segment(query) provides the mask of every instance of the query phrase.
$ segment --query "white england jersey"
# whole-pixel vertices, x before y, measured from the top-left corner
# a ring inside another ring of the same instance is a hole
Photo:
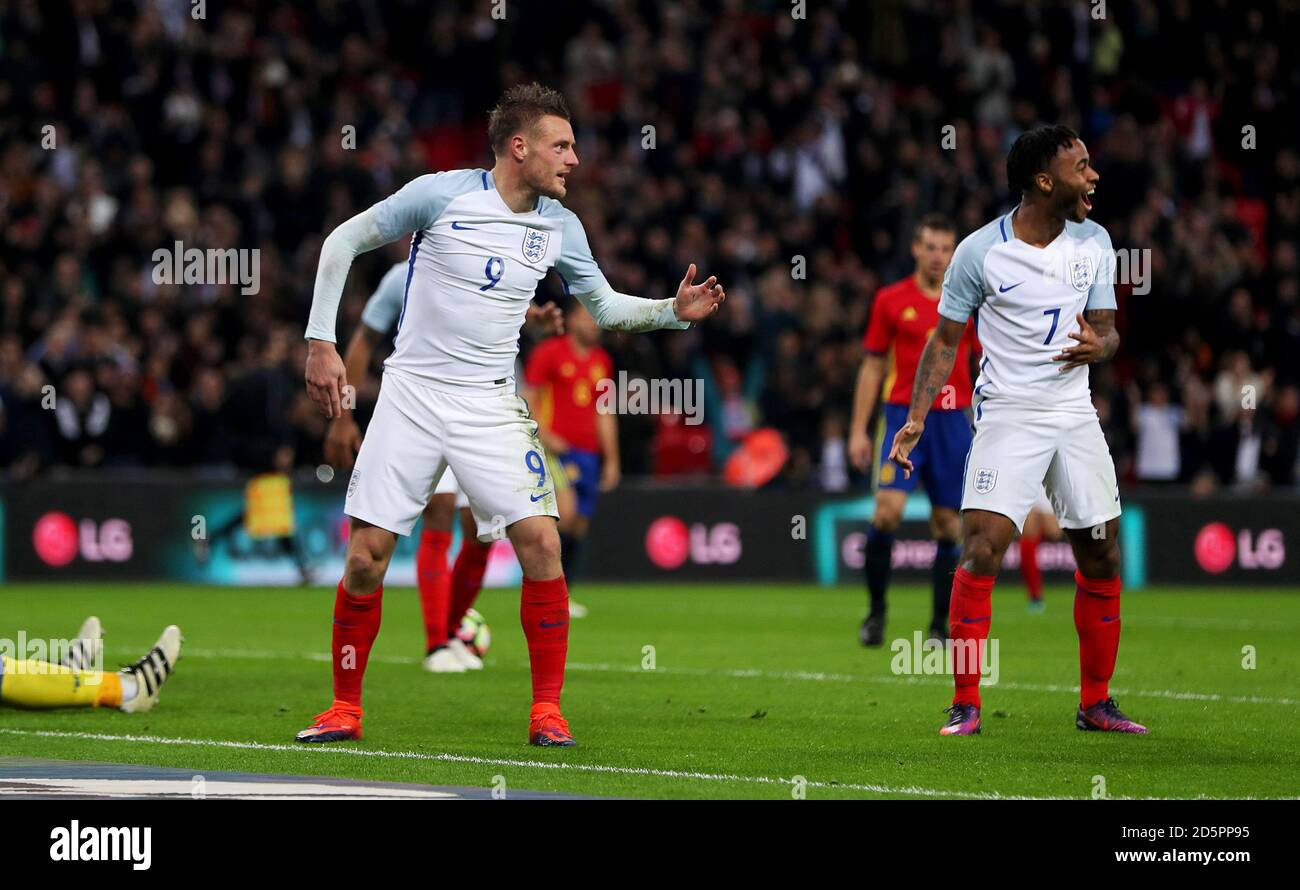
[[[393,329],[401,312],[408,269],[408,263],[402,262],[391,267],[364,305],[361,315],[362,324],[379,334],[387,334]],[[468,506],[468,499],[452,471],[448,469],[438,482],[433,493],[456,495],[455,505],[457,509]]]
[[[383,277],[363,308],[361,315],[361,321],[365,326],[378,333],[385,334],[393,329],[401,313],[408,268],[408,263],[396,263]]]
[[[1087,310],[1116,309],[1113,278],[1114,260],[1110,237],[1103,227],[1091,221],[1076,223],[1067,221],[1061,234],[1045,248],[1037,248],[1013,235],[1012,211],[968,235],[958,246],[944,278],[938,311],[941,316],[963,324],[973,313],[983,355],[972,401],[978,420],[986,402],[1076,413],[1096,413],[1091,402],[1087,365],[1061,373],[1064,362],[1052,360],[1064,348],[1078,344],[1067,335],[1080,329],[1075,316]]]
[[[533,210],[515,214],[499,196],[489,170],[451,170],[416,178],[374,208],[380,234],[389,241],[413,232],[394,349],[384,366],[429,382],[458,388],[490,386],[513,377],[519,333],[537,285],[554,267],[571,293],[586,294],[608,285],[594,259],[578,217],[553,199],[541,197]]]

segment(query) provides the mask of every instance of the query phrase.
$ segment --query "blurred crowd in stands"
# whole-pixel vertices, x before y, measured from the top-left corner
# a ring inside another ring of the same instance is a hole
[[[714,472],[749,431],[769,425],[784,434],[792,456],[775,485],[846,490],[860,484],[845,461],[846,424],[869,306],[876,289],[909,273],[911,227],[927,212],[947,213],[963,235],[1014,205],[1005,180],[1004,155],[1019,131],[1038,122],[1063,122],[1082,134],[1101,176],[1092,217],[1109,229],[1116,249],[1140,251],[1147,286],[1118,285],[1121,354],[1092,372],[1094,396],[1123,480],[1213,488],[1295,487],[1300,426],[1300,65],[1280,52],[1300,29],[1296,4],[1221,0],[1144,0],[1105,4],[1040,0],[820,0],[796,18],[786,0],[684,0],[518,3],[446,3],[417,0],[248,0],[207,4],[208,19],[193,20],[189,0],[0,0],[0,466],[21,479],[66,466],[115,468],[170,466],[212,472],[317,466],[324,426],[303,391],[303,334],[321,240],[333,227],[425,171],[490,164],[484,116],[504,85],[534,78],[564,90],[573,112],[581,165],[565,202],[582,217],[596,256],[616,289],[651,297],[671,296],[689,261],[725,283],[730,299],[714,321],[688,333],[608,336],[618,368],[650,377],[704,378],[707,422],[699,428],[656,417],[621,417],[625,474]],[[259,249],[260,291],[246,297],[236,284],[156,284],[154,250],[184,247]],[[396,244],[357,259],[339,319],[340,344],[354,331],[364,299],[407,245]],[[553,279],[538,297],[561,295]]]

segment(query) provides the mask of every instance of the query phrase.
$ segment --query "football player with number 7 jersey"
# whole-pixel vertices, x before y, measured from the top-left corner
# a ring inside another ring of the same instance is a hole
[[[983,355],[973,397],[975,433],[967,459],[962,504],[963,553],[954,580],[949,608],[955,691],[943,735],[969,735],[980,732],[980,677],[991,618],[990,595],[1006,548],[1045,488],[1077,561],[1074,617],[1080,648],[1081,694],[1075,722],[1078,729],[1141,734],[1147,730],[1121,712],[1109,692],[1120,636],[1120,558],[1117,537],[1121,508],[1114,467],[1089,391],[1088,365],[1112,358],[1118,347],[1111,241],[1104,228],[1087,219],[1099,178],[1083,142],[1067,127],[1049,126],[1026,131],[1014,142],[1007,159],[1008,181],[1021,194],[1018,206],[962,239],[944,278],[939,307],[940,323],[921,357],[907,422],[894,437],[890,458],[907,473],[930,406],[951,369],[968,319],[974,317]]]

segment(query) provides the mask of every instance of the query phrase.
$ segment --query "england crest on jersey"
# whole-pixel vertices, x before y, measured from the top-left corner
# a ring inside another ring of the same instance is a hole
[[[1072,286],[1079,291],[1086,291],[1092,286],[1095,276],[1092,260],[1090,256],[1081,256],[1074,259],[1071,264],[1071,273],[1070,278]]]
[[[534,264],[540,262],[546,254],[549,240],[549,233],[526,227],[522,247],[522,253],[526,261]]]
[[[997,470],[989,468],[977,468],[974,474],[973,487],[975,491],[980,494],[984,494],[990,492],[996,484]]]

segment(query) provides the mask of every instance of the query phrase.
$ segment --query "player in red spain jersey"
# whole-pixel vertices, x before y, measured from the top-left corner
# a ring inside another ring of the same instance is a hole
[[[950,378],[934,404],[927,427],[928,450],[916,464],[917,472],[906,479],[887,458],[887,448],[881,449],[876,480],[875,511],[866,544],[865,575],[871,606],[859,632],[862,645],[877,646],[883,644],[887,589],[890,577],[894,534],[901,521],[907,498],[921,478],[931,505],[930,526],[937,547],[932,571],[933,603],[930,638],[946,639],[951,583],[959,555],[960,519],[964,462],[972,437],[969,413],[972,388],[970,356],[979,349],[973,322],[968,328]],[[917,227],[911,248],[917,266],[913,275],[876,292],[863,345],[866,351],[855,390],[848,455],[856,468],[865,472],[872,462],[873,444],[867,428],[883,386],[885,403],[877,442],[890,443],[895,433],[906,421],[915,372],[926,342],[938,324],[938,302],[944,275],[957,242],[954,225],[940,215],[929,215]]]

